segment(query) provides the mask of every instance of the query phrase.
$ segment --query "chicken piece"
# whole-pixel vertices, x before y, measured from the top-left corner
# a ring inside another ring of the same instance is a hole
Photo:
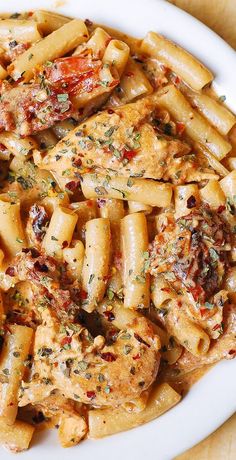
[[[152,117],[158,105],[158,93],[148,97],[144,98],[132,104],[112,109],[108,109],[88,119],[59,142],[44,158],[37,151],[34,158],[36,163],[40,168],[50,170],[60,183],[78,181],[80,174],[91,169],[98,172],[105,168],[111,174],[116,174],[127,177],[131,176],[158,179],[171,180],[176,183],[183,183],[189,181],[206,179],[212,177],[213,170],[204,168],[204,161],[197,156],[191,154],[189,145],[177,139],[171,138],[170,136],[162,137],[156,132],[155,127],[152,123]]]
[[[69,319],[73,319],[79,308],[77,304],[72,299],[71,294],[68,288],[70,285],[70,281],[66,276],[65,266],[59,265],[54,258],[42,254],[36,249],[33,248],[29,249],[24,249],[24,251],[16,257],[11,267],[9,267],[10,271],[15,278],[15,282],[20,281],[28,281],[32,282],[34,286],[38,288],[37,294],[35,297],[35,308],[44,308],[49,305],[56,313],[59,318]]]
[[[98,406],[116,406],[135,399],[152,384],[156,377],[160,362],[159,345],[159,339],[155,335],[149,322],[146,318],[142,317],[133,321],[127,325],[126,329],[119,332],[113,343],[106,345],[104,337],[98,336],[93,339],[87,330],[78,323],[69,323],[62,325],[48,308],[42,312],[43,323],[37,328],[34,347],[34,378],[30,383],[22,384],[19,406],[23,406],[29,403],[40,401],[53,390],[57,389],[67,398],[73,399],[81,402]]]
[[[181,282],[180,288],[184,287],[187,291],[191,293],[194,300],[203,304],[213,295],[219,290],[228,262],[227,253],[230,249],[231,238],[229,229],[225,221],[220,214],[207,207],[203,207],[198,210],[194,210],[187,215],[177,219],[167,219],[166,225],[163,226],[162,231],[157,234],[150,248],[150,264],[149,271],[151,275],[163,274],[165,278]]]

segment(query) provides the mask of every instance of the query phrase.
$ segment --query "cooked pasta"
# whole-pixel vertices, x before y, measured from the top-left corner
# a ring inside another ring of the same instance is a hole
[[[156,418],[180,401],[179,387],[184,396],[193,378],[192,370],[204,373],[207,365],[236,356],[235,326],[236,322],[236,196],[235,117],[209,87],[213,79],[212,73],[189,53],[156,32],[149,32],[144,39],[135,39],[103,25],[93,24],[90,20],[72,19],[49,11],[37,10],[0,20],[0,371],[0,443],[14,453],[27,449],[39,424],[58,427],[58,439],[62,447],[74,446],[85,438],[98,438],[133,428]],[[186,384],[179,383],[182,375]]]

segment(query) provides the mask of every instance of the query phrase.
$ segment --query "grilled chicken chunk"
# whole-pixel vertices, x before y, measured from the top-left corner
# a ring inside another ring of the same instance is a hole
[[[94,170],[98,172],[105,169],[110,174],[116,174],[127,177],[131,176],[166,180],[170,180],[176,183],[210,178],[214,176],[213,171],[204,167],[204,161],[191,153],[191,149],[189,145],[176,138],[169,136],[161,136],[154,123],[155,111],[158,107],[158,94],[115,109],[108,109],[88,119],[62,140],[43,158],[39,154],[35,153],[35,162],[40,168],[50,170],[58,178],[67,183],[77,180],[83,172]]]

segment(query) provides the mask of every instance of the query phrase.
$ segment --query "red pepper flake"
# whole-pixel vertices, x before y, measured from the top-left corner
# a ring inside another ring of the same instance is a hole
[[[115,319],[115,317],[112,311],[106,311],[105,310],[104,315],[110,323],[111,322]]]
[[[67,344],[70,344],[72,340],[72,338],[70,337],[64,337],[61,342],[61,346],[63,346]]]
[[[136,360],[140,359],[141,355],[140,357],[140,353],[136,354],[138,355],[133,356],[133,359]]]
[[[114,110],[112,109],[108,109],[108,114],[113,114],[114,112]]]
[[[224,210],[225,212],[226,207],[224,205],[220,205],[217,210],[217,211],[220,215]]]
[[[117,361],[116,360],[117,358],[113,353],[109,352],[103,352],[105,353],[101,353],[101,358],[106,361],[109,362]]]
[[[127,159],[129,161],[133,159],[137,154],[137,151],[133,150],[124,150],[123,152],[122,159]]]
[[[80,297],[82,300],[86,300],[88,295],[86,291],[82,290],[80,292]]]
[[[5,272],[6,274],[12,277],[16,276],[15,275],[15,271],[14,267],[8,267]]]
[[[87,393],[86,394],[88,398],[92,400],[93,399],[96,397],[96,393],[93,391],[87,391]]]
[[[216,324],[213,328],[212,330],[215,331],[219,329],[220,327],[221,329],[221,324]]]
[[[185,124],[182,122],[176,122],[176,130],[178,135],[181,136],[185,130]]]
[[[201,316],[204,316],[207,311],[209,311],[209,310],[205,308],[201,308],[200,311]]]
[[[134,336],[137,341],[145,345],[149,348],[150,348],[150,345],[143,340],[137,333],[134,333]]]
[[[182,307],[182,303],[179,299],[177,303],[177,304],[180,309]]]
[[[92,200],[88,200],[87,203],[88,208],[89,207],[93,207],[93,201]]]
[[[133,77],[134,75],[134,73],[132,72],[127,72],[125,75],[128,77]]]
[[[54,367],[58,367],[58,362],[54,362]]]

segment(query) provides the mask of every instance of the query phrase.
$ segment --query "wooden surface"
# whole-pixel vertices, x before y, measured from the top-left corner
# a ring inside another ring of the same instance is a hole
[[[214,30],[232,46],[236,49],[236,0],[169,0],[170,2],[182,8],[203,22]],[[176,458],[175,460],[236,460],[236,414],[221,427],[199,444]]]

